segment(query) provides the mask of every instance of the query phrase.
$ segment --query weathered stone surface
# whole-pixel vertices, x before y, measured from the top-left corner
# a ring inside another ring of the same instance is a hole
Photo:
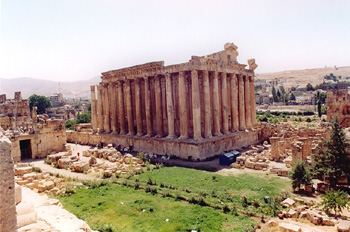
[[[296,202],[292,199],[288,198],[284,200],[284,202],[283,200],[281,204],[284,206],[289,207],[294,205],[295,203]]]
[[[279,224],[280,230],[280,232],[300,232],[302,231],[300,226],[289,223],[287,223],[283,222]]]
[[[62,158],[58,160],[58,164],[59,168],[63,169],[68,168],[70,167],[73,161],[69,158]]]
[[[15,186],[14,173],[14,167],[13,160],[11,154],[11,143],[9,139],[2,135],[0,130],[0,171],[1,175],[0,184],[0,231],[17,231],[16,206]]]
[[[26,167],[16,167],[15,170],[15,175],[18,176],[23,176],[24,174],[31,173],[32,171],[32,167],[28,167],[30,166]]]
[[[72,165],[72,169],[73,167],[74,171],[79,172],[84,172],[88,171],[90,167],[89,163],[81,161],[76,161],[78,162],[74,162]]]
[[[350,221],[348,220],[339,220],[339,222],[337,226],[337,230],[340,232],[350,232]]]

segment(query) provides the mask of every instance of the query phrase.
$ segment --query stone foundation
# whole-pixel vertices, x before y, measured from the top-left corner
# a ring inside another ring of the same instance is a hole
[[[237,132],[226,135],[204,139],[201,141],[195,141],[191,139],[185,140],[158,138],[150,138],[124,135],[96,134],[85,132],[79,132],[71,131],[67,132],[67,142],[77,143],[89,145],[98,145],[102,142],[104,144],[109,144],[120,145],[123,147],[133,146],[133,149],[137,151],[147,152],[151,152],[162,155],[171,155],[183,159],[191,159],[196,161],[200,161],[222,154],[227,151],[250,145],[260,141],[261,129],[256,129],[254,130]]]

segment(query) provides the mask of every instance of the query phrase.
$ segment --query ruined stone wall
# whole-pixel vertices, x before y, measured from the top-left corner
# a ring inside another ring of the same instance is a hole
[[[15,189],[14,170],[14,166],[13,161],[11,155],[11,143],[9,139],[4,136],[0,133],[0,179],[0,231],[9,232],[17,231],[16,207],[15,200]]]
[[[66,138],[66,132],[64,126],[63,120],[47,120],[45,124],[37,124],[41,127],[33,134],[23,134],[15,135],[11,137],[12,145],[12,155],[15,162],[19,162],[21,159],[20,141],[29,139],[31,144],[32,158],[43,158],[50,154],[54,152],[60,152],[65,150]]]
[[[343,89],[345,90],[333,90],[327,91],[327,118],[328,122],[329,122],[333,121],[337,116],[339,123],[344,127],[350,127],[350,95],[347,89]]]

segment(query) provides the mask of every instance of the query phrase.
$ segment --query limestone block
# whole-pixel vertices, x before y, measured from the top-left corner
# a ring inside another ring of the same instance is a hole
[[[29,183],[25,185],[26,187],[32,190],[35,189],[36,184],[32,183]]]
[[[39,176],[41,176],[35,173],[26,173],[28,174],[24,174],[22,178],[25,180],[30,180],[30,181],[34,180],[39,179]]]
[[[335,219],[332,219],[327,216],[322,216],[322,225],[329,226],[335,226],[337,222]]]
[[[46,186],[43,184],[39,184],[38,187],[38,193],[41,193],[45,191],[46,190]]]
[[[298,218],[298,212],[292,209],[291,208],[288,212],[289,217],[292,218]]]
[[[278,226],[278,224],[275,220],[271,220],[267,222],[267,226],[270,227],[274,227]]]
[[[287,223],[283,222],[279,224],[280,230],[280,232],[301,232],[301,228],[300,226],[289,223]]]
[[[31,173],[32,171],[32,167],[26,166],[28,167],[15,167],[15,175],[18,176],[22,176],[27,173]]]
[[[18,183],[16,184],[20,185],[24,185],[30,182],[27,180],[21,180],[16,182]]]
[[[337,228],[338,232],[350,232],[350,221],[348,220],[339,220],[339,224],[338,222]]]
[[[296,202],[292,199],[288,198],[284,200],[284,202],[283,200],[281,204],[286,207],[289,207],[294,205],[295,203]]]
[[[68,168],[71,166],[72,162],[73,161],[69,158],[61,158],[58,162],[59,168],[63,169]]]
[[[55,183],[53,181],[50,181],[46,182],[44,186],[45,186],[45,190],[50,190],[54,188],[55,187]]]
[[[18,227],[20,228],[30,224],[36,223],[37,221],[37,214],[36,212],[32,212],[27,214],[22,215],[18,215],[17,218]]]
[[[312,223],[316,225],[318,225],[322,224],[322,221],[323,219],[321,215],[315,211],[311,210],[308,210],[307,213],[307,219]]]
[[[21,186],[20,186],[17,184],[15,184],[15,201],[16,205],[22,201],[22,190]]]
[[[108,169],[103,172],[103,176],[106,178],[110,178],[113,174],[112,170]]]
[[[90,167],[89,163],[81,161],[76,161],[78,162],[74,162],[72,165],[72,166],[76,172],[81,172],[88,171]]]
[[[230,167],[240,169],[241,165],[240,167],[240,164],[236,163],[232,163],[230,166]]]
[[[55,154],[51,155],[48,155],[47,157],[47,161],[51,162],[52,163],[57,163],[58,161],[62,156],[62,154]]]

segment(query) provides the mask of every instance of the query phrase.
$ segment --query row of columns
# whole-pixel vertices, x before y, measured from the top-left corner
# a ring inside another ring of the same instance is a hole
[[[248,76],[232,74],[204,71],[200,71],[202,74],[202,82],[204,98],[203,107],[204,105],[204,137],[209,138],[229,133],[253,128],[256,124],[254,81],[252,76]],[[131,90],[131,80],[127,79],[124,88],[123,81],[117,81],[117,83],[105,84],[98,84],[96,94],[95,86],[91,86],[91,96],[92,126],[94,132],[118,134],[118,130],[121,135],[134,135],[133,100]],[[145,85],[145,107],[146,125],[143,125],[141,106],[141,100],[140,79],[135,79],[135,114],[136,120],[137,136],[144,136],[143,128],[146,127],[146,137],[153,137],[153,129],[151,111],[151,98],[149,76],[144,77]],[[201,126],[201,111],[200,92],[198,74],[198,70],[191,70],[190,74],[191,84],[192,106],[193,138],[198,141],[202,139]],[[186,87],[186,79],[184,71],[180,71],[178,76],[179,84],[179,107],[180,135],[178,139],[189,139],[188,126],[189,128]],[[166,89],[166,104],[168,132],[167,138],[172,139],[176,138],[175,129],[175,114],[173,98],[173,91],[171,78],[169,73],[165,73]],[[156,138],[164,137],[161,90],[160,78],[157,74],[154,78],[155,102],[156,132]],[[228,85],[231,85],[230,101],[232,105],[228,106]],[[232,118],[231,132],[229,130],[229,113],[231,113]],[[210,73],[212,78],[212,95],[210,89]],[[219,91],[219,73],[221,77],[221,88]],[[220,109],[222,114],[222,131],[220,121]],[[128,127],[126,130],[126,125],[125,116],[127,116]],[[229,83],[227,76],[229,75],[232,77]],[[219,92],[221,90],[221,100]]]

